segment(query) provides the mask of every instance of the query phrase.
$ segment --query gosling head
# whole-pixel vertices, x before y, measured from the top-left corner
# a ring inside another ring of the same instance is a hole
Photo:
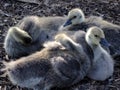
[[[57,34],[55,37],[55,41],[60,43],[68,49],[70,49],[69,41],[71,41],[72,42],[70,38],[65,34]]]
[[[66,38],[68,37],[64,34],[57,34],[55,37],[55,41],[60,42],[61,42]]]
[[[85,18],[84,14],[82,10],[78,8],[74,8],[76,9],[72,9],[68,14],[68,18],[66,22],[64,23],[63,27],[70,26],[68,25],[73,25],[82,23],[85,19]]]
[[[95,27],[90,27],[87,32],[86,35],[86,39],[87,43],[91,46],[96,46],[100,45],[100,44],[104,46],[109,47],[109,44],[105,38],[105,36],[103,30],[100,29],[100,28],[93,26]]]
[[[21,43],[22,44],[27,45],[31,43],[32,41],[32,37],[26,32],[25,31],[20,29],[21,28],[16,27],[12,27],[9,29],[9,33],[16,41]]]
[[[56,41],[60,43],[68,50],[76,50],[76,48],[79,53],[79,49],[81,53],[81,46],[77,43],[73,41],[70,37],[65,34],[59,34],[55,36],[55,41]]]

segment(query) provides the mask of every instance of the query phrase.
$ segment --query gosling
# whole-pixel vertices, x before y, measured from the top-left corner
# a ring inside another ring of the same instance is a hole
[[[109,45],[105,38],[105,36],[103,30],[99,29],[101,28],[95,27],[90,27],[87,32],[85,37],[86,41],[90,46],[92,49],[94,53],[94,55],[93,64],[91,69],[88,74],[88,77],[92,79],[97,80],[103,81],[107,79],[108,78],[113,75],[114,69],[114,64],[113,60],[107,51],[102,48],[100,44],[101,43],[103,45],[107,46]]]
[[[63,35],[63,37],[60,39],[63,39],[61,43],[61,40],[57,38],[55,39],[58,41],[55,41],[47,43],[44,44],[45,48],[44,48],[40,51],[28,56],[24,57],[21,58],[15,61],[7,62],[9,63],[4,63],[6,67],[5,66],[6,73],[13,84],[22,87],[30,88],[34,90],[50,90],[50,88],[55,87],[67,87],[72,85],[78,82],[84,78],[87,74],[88,71],[90,70],[91,64],[90,60],[87,55],[83,52],[82,48],[78,51],[75,50],[77,49],[70,48],[71,46],[75,48],[77,44],[71,44],[75,42],[65,35]],[[79,51],[82,50],[81,52]],[[63,42],[63,46],[62,44]],[[69,45],[66,45],[67,44]]]
[[[39,31],[36,31],[36,39],[34,36],[34,38],[26,32],[25,31],[20,29],[17,27],[11,27],[8,31],[7,35],[4,42],[4,47],[6,52],[10,58],[14,59],[19,58],[23,56],[26,56],[30,54],[39,50],[42,50],[40,49],[44,47],[40,44],[44,42],[44,40],[47,40],[47,36],[46,34],[42,35],[43,32],[44,34],[44,31],[40,31],[42,32],[41,35]],[[31,34],[34,35],[34,34],[35,33]]]
[[[84,29],[87,27],[85,27],[86,25],[82,23],[88,23],[91,24],[93,22],[90,23],[90,20],[87,19],[92,19],[91,21],[94,19],[92,18],[100,19],[100,17],[97,17],[93,16],[89,18],[86,19],[84,14],[82,10],[78,8],[74,8],[76,9],[72,9],[68,14],[68,18],[64,24],[59,28],[59,33],[64,33],[68,35],[72,38],[76,36],[73,35],[77,33],[75,32],[79,33],[78,30],[85,31]],[[110,48],[108,47],[102,46],[110,53],[114,53],[112,49],[110,52]],[[81,34],[80,38],[81,36],[85,36]],[[82,40],[78,41],[78,42],[82,42],[80,41]],[[82,33],[84,32],[79,32]],[[88,51],[87,49],[86,51]]]
[[[28,16],[22,19],[16,26],[10,27],[10,30],[9,28],[6,38],[5,36],[4,46],[5,50],[8,55],[9,56],[13,59],[14,59],[29,55],[33,53],[42,49],[44,47],[42,46],[44,42],[51,40],[53,40],[54,37],[61,25],[69,18],[72,18],[72,15],[74,18],[75,13],[81,15],[79,14],[83,14],[80,12],[76,12],[76,9],[72,9],[68,15],[68,17],[67,16],[65,17],[58,17],[60,16],[52,17],[44,17],[32,16]]]
[[[109,22],[105,20],[104,21],[102,17],[94,16],[92,16],[85,18],[85,16],[82,10],[78,8],[76,9],[74,11],[74,9],[69,12],[70,15],[68,16],[70,16],[65,23],[61,26],[60,30],[63,31],[74,31],[70,33],[70,32],[68,33],[72,34],[76,31],[81,30],[86,31],[87,29],[88,28],[94,26],[96,26],[100,28],[104,31],[106,38],[111,45],[109,47],[109,49],[108,49],[105,47],[110,53],[113,56],[120,55],[120,39],[119,41],[120,35],[120,26]],[[74,12],[74,14],[70,14],[72,13]]]

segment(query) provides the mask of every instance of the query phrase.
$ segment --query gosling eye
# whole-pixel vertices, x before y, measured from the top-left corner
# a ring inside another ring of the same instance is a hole
[[[100,37],[98,35],[94,35],[96,37]]]
[[[78,16],[73,16],[71,19],[71,20],[76,18]]]
[[[49,39],[49,36],[47,34],[46,38]]]
[[[78,17],[76,16],[72,17],[74,18]]]

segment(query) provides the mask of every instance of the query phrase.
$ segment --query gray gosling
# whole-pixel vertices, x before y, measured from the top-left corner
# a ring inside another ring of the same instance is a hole
[[[67,87],[72,85],[78,82],[84,78],[87,74],[91,67],[91,63],[90,60],[86,54],[85,55],[81,47],[80,51],[81,49],[82,51],[80,52],[76,51],[76,46],[75,42],[71,40],[68,36],[62,34],[62,37],[58,39],[57,37],[56,40],[58,41],[49,42],[44,44],[45,48],[44,48],[40,51],[28,56],[24,57],[21,58],[15,61],[13,61],[3,64],[6,66],[4,70],[5,70],[11,82],[15,85],[22,87],[30,88],[34,90],[50,90],[50,88],[54,87],[58,87],[62,88],[63,87]],[[75,48],[69,48],[71,47],[71,46]],[[58,37],[59,35],[55,36]],[[64,40],[59,40],[62,39]],[[67,44],[69,45],[66,45]]]
[[[77,8],[78,9],[74,9],[69,12],[70,16],[67,20],[62,26],[60,30],[61,31],[73,31],[70,33],[71,32],[66,32],[71,34],[74,33],[76,31],[81,30],[86,31],[87,29],[88,28],[94,26],[96,26],[100,28],[104,31],[106,38],[110,44],[109,49],[105,47],[109,52],[110,49],[110,54],[114,56],[116,55],[120,55],[120,39],[119,41],[120,35],[120,26],[109,22],[105,20],[104,21],[102,17],[94,16],[92,16],[85,18],[83,11],[81,9]],[[72,15],[71,13],[72,11]]]
[[[63,32],[71,37],[71,38],[75,36],[72,35],[75,34],[78,30],[82,29],[80,30],[84,30],[86,28],[84,24],[82,23],[88,22],[88,18],[87,19],[86,19],[84,14],[82,10],[78,8],[74,8],[76,9],[72,9],[68,14],[68,18],[64,24],[59,28],[59,33],[63,33]],[[110,52],[109,48],[104,46],[105,49],[110,53]],[[90,19],[91,19],[95,16],[89,18]]]
[[[89,44],[92,49],[94,53],[93,65],[89,73],[88,72],[88,77],[95,80],[99,80],[101,81],[105,80],[111,76],[113,75],[114,69],[114,64],[113,60],[107,51],[102,48],[100,44],[100,43],[104,45],[107,45],[108,47],[108,44],[106,40],[105,41],[105,36],[103,30],[99,29],[101,28],[96,27],[92,27],[90,28],[89,28],[86,34],[86,37],[85,38],[88,44]]]
[[[6,37],[4,42],[4,46],[5,50],[8,55],[9,56],[13,59],[23,57],[21,56],[26,56],[31,54],[32,53],[33,53],[42,49],[43,47],[42,48],[43,43],[49,40],[52,40],[57,32],[58,32],[59,27],[65,22],[68,18],[72,18],[72,19],[77,18],[73,16],[76,14],[80,14],[79,15],[83,13],[79,12],[76,12],[76,9],[74,9],[70,11],[67,19],[67,15],[66,17],[58,17],[60,16],[52,17],[44,17],[32,16],[28,16],[22,19],[16,26],[12,27],[9,28],[11,29],[9,29]],[[74,21],[73,19],[73,22],[75,25]]]
[[[29,34],[23,30],[22,30],[17,27],[11,27],[8,31],[6,38],[5,36],[4,47],[6,52],[10,58],[14,59],[19,58],[23,56],[26,56],[41,49],[43,46],[40,44],[44,42],[44,40],[47,40],[47,36],[48,35],[44,34],[45,35],[41,34],[45,32],[44,31],[40,31],[38,30],[34,32],[36,33],[32,33],[31,31],[32,35]],[[33,36],[37,36],[35,37],[33,39]]]

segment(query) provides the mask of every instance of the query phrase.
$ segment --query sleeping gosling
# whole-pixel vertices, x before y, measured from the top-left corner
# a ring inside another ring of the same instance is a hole
[[[73,44],[74,45],[71,44],[75,41],[71,41],[68,36],[62,35],[65,36],[60,39],[66,40],[59,43],[60,37],[58,41],[55,41],[47,43],[44,44],[45,48],[44,48],[40,51],[28,56],[20,58],[15,61],[7,62],[9,63],[4,63],[6,67],[5,68],[6,73],[13,84],[22,87],[30,88],[34,90],[49,90],[53,87],[58,87],[62,88],[63,87],[67,87],[72,85],[78,82],[84,78],[87,74],[88,71],[90,70],[91,64],[90,60],[86,54],[84,54],[83,49],[81,52],[76,51],[76,49],[70,48],[71,46],[72,45],[72,47],[77,47]],[[81,47],[80,51],[82,49]],[[63,42],[63,46],[62,44]],[[65,42],[67,43],[64,43]],[[69,45],[66,45],[67,44]]]
[[[4,42],[4,48],[9,57],[13,59],[19,58],[23,56],[26,56],[30,54],[39,50],[41,50],[42,46],[43,47],[41,44],[41,43],[45,42],[43,41],[48,39],[46,33],[45,35],[44,31],[39,32],[38,30],[36,33],[36,38],[31,37],[31,35],[26,32],[25,31],[20,29],[17,27],[11,27],[8,31],[7,35]]]
[[[5,50],[8,55],[9,56],[13,59],[14,59],[29,55],[33,53],[42,49],[43,48],[42,46],[44,42],[51,40],[53,40],[54,37],[61,25],[63,25],[64,22],[69,18],[75,17],[73,16],[76,14],[82,15],[81,14],[83,13],[79,12],[76,12],[76,9],[72,9],[74,10],[71,10],[69,14],[67,15],[69,16],[62,17],[58,16],[54,17],[46,17],[30,16],[24,17],[20,22],[19,20],[18,24],[12,27],[10,27],[7,33],[7,36],[5,37],[4,46]]]

